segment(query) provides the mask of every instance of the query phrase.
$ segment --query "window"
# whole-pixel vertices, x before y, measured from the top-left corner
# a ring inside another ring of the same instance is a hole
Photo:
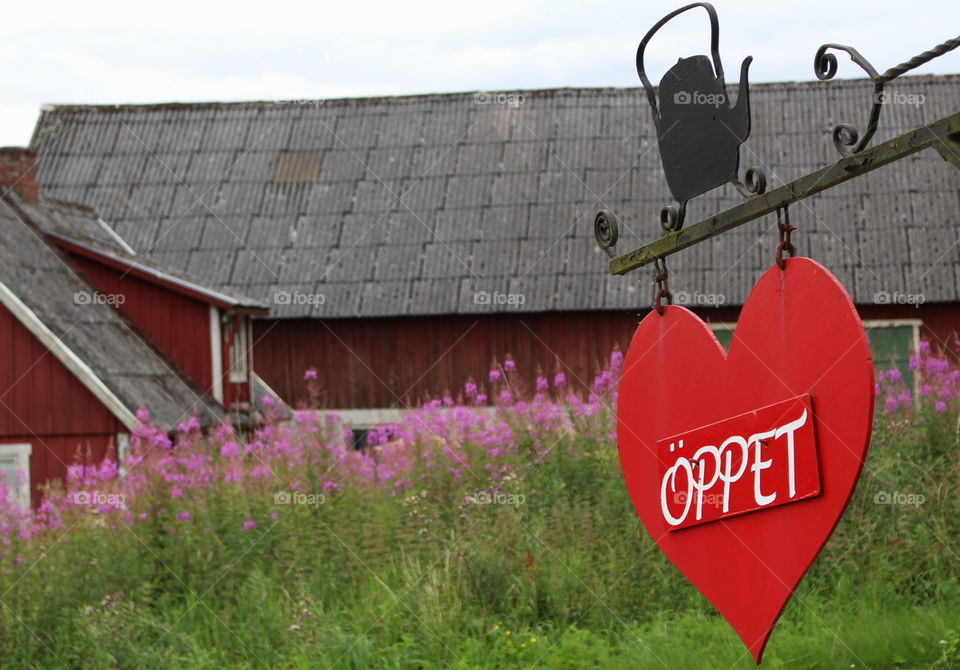
[[[868,338],[875,367],[878,371],[890,369],[894,367],[900,369],[907,388],[914,388],[914,374],[909,368],[909,356],[916,351],[919,341],[919,329],[922,321],[911,319],[898,319],[886,321],[870,320],[863,321]],[[723,346],[728,351],[736,323],[718,323],[710,324],[715,335]]]
[[[0,444],[0,474],[4,479],[10,500],[25,508],[30,507],[30,485],[29,462],[33,447],[28,443],[21,444]]]
[[[248,378],[248,335],[249,321],[247,317],[240,316],[235,318],[235,329],[232,334],[229,350],[229,376],[230,382],[239,383],[246,382]]]
[[[901,371],[904,382],[908,389],[914,389],[915,380],[913,372],[909,368],[909,356],[916,351],[919,344],[919,328],[922,323],[918,320],[904,319],[900,320],[881,321],[865,320],[864,324],[868,337],[875,367],[878,371],[890,369],[896,367]]]

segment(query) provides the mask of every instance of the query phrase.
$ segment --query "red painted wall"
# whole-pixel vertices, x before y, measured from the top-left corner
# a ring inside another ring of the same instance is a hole
[[[122,295],[124,299],[117,304],[119,308],[156,347],[199,387],[212,395],[212,363],[210,347],[210,316],[207,304],[80,255],[67,253],[69,261],[93,287],[106,296]]]
[[[254,356],[257,373],[286,400],[294,405],[307,397],[302,373],[311,366],[318,369],[322,406],[332,408],[362,408],[402,406],[449,389],[457,393],[469,375],[476,381],[485,381],[491,360],[511,353],[532,385],[537,364],[551,374],[558,358],[571,384],[590,385],[598,366],[604,363],[615,343],[625,351],[642,314],[638,312],[566,312],[560,313],[318,320],[310,319],[271,320],[262,318],[254,322]],[[863,319],[920,319],[925,323],[920,337],[950,345],[960,331],[960,304],[929,304],[918,307],[877,305],[858,308]],[[739,308],[700,309],[701,318],[715,322],[735,322]]]
[[[65,477],[67,465],[71,464],[78,449],[89,450],[94,459],[101,459],[114,441],[116,432],[126,432],[126,428],[4,307],[0,306],[0,443],[31,443],[30,475],[34,505],[39,502],[39,485],[49,480]]]

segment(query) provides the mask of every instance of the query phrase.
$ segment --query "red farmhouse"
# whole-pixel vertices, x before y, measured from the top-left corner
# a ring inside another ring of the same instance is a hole
[[[98,459],[113,448],[122,458],[138,408],[145,405],[158,425],[169,429],[194,414],[206,425],[230,415],[243,422],[250,414],[252,371],[249,315],[266,313],[257,301],[231,296],[137,258],[132,250],[87,208],[40,197],[33,179],[33,151],[3,148],[0,152],[0,229],[3,241],[0,271],[0,470],[20,502],[37,501],[37,487],[50,479],[60,478],[79,451]]]

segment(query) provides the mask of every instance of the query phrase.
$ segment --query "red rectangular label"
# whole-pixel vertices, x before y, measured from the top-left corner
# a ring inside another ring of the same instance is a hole
[[[677,530],[750,512],[762,510],[820,495],[820,478],[810,395],[803,395],[660,440],[657,444],[660,466],[660,499],[663,516],[669,530]]]

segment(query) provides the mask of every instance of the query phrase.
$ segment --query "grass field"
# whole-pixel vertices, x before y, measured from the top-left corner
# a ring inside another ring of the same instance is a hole
[[[136,435],[126,477],[118,481],[114,463],[76,466],[64,488],[54,489],[34,516],[7,506],[0,510],[0,665],[5,668],[664,668],[748,668],[754,664],[731,628],[662,556],[640,524],[625,492],[612,433],[617,357],[588,400],[568,397],[564,379],[543,380],[533,392],[524,393],[512,365],[499,367],[486,390],[498,407],[495,417],[470,410],[485,389],[465,388],[465,405],[440,399],[399,425],[375,434],[363,452],[343,448],[325,420],[303,411],[291,425],[271,424],[252,436],[237,436],[227,427],[206,438],[187,423],[173,444],[146,422]],[[842,522],[789,604],[768,645],[763,668],[960,668],[960,467],[956,435],[957,400],[953,368],[937,362],[917,397],[903,396],[902,381],[883,377],[871,454],[853,501]],[[919,368],[939,359],[928,353],[915,361]]]

